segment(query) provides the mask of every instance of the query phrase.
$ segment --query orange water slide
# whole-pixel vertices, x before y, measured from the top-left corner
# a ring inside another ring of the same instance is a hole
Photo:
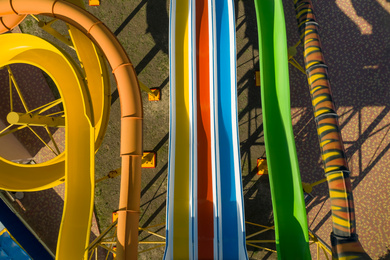
[[[11,14],[11,15],[0,16],[0,34],[5,32],[9,31],[18,25],[23,21],[26,16],[27,15],[20,15]]]
[[[196,32],[197,70],[198,74],[197,87],[197,97],[198,101],[197,105],[198,115],[197,123],[198,143],[198,230],[198,255],[199,259],[210,259],[214,258],[213,250],[214,230],[213,207],[212,163],[211,146],[210,104],[209,47],[208,0],[196,1]]]

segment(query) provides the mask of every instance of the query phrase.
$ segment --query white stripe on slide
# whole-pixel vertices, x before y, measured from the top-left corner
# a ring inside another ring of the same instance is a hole
[[[190,148],[189,155],[189,174],[190,172],[189,181],[189,199],[190,197],[189,206],[189,259],[197,259],[197,220],[196,216],[197,200],[197,126],[197,122],[196,82],[196,76],[195,41],[195,28],[196,22],[195,17],[195,0],[190,0],[188,5],[189,9],[188,11],[189,17],[188,34],[189,36],[188,41],[189,59],[188,57],[189,77],[189,132],[190,142],[189,150]]]
[[[230,65],[231,63],[230,71],[231,69],[231,82],[234,82],[235,84],[231,84],[232,89],[231,90],[231,102],[232,104],[231,109],[233,146],[234,154],[235,154],[234,159],[235,185],[236,196],[237,206],[237,227],[240,227],[241,230],[238,231],[238,239],[239,257],[245,257],[245,259],[248,259],[246,248],[245,239],[245,224],[243,207],[242,182],[240,161],[239,138],[238,134],[237,101],[237,90],[236,81],[237,83],[236,64],[236,54],[235,27],[234,6],[233,2],[229,0],[228,3],[230,43],[235,43],[230,45],[230,53],[232,53],[231,60]]]
[[[209,61],[210,99],[210,121],[211,149],[211,159],[212,165],[213,199],[214,223],[214,240],[213,238],[214,259],[219,259],[218,255],[220,250],[219,243],[219,220],[218,211],[219,213],[218,205],[221,205],[218,202],[217,176],[217,168],[218,166],[216,162],[216,147],[218,147],[216,144],[216,121],[217,123],[216,114],[215,90],[216,78],[215,74],[216,66],[216,53],[214,52],[215,46],[215,13],[214,9],[215,5],[215,0],[208,0],[208,8],[209,44]]]
[[[215,244],[216,248],[215,253],[215,259],[223,259],[222,234],[222,211],[220,175],[219,139],[218,114],[218,91],[217,50],[216,19],[215,0],[211,0],[210,9],[211,9],[209,13],[211,18],[209,21],[211,34],[210,32],[211,45],[209,50],[210,56],[210,61],[212,61],[210,68],[211,76],[210,74],[211,84],[210,106],[212,109],[212,125],[214,129],[212,129],[211,133],[214,138],[215,139],[211,141],[214,146],[213,153],[213,172],[214,190],[215,198],[214,196],[215,208],[215,221],[214,226],[216,229],[215,236]]]
[[[165,248],[164,259],[173,259],[173,247],[172,243],[173,237],[173,211],[174,207],[173,202],[174,195],[175,163],[175,156],[176,134],[176,106],[175,81],[171,79],[175,79],[175,34],[176,12],[176,0],[172,0],[170,6],[170,21],[169,26],[170,34],[169,32],[170,38],[169,52],[170,62],[170,117],[169,142],[169,146],[168,181],[168,193],[166,215],[167,220],[166,223],[166,244]]]

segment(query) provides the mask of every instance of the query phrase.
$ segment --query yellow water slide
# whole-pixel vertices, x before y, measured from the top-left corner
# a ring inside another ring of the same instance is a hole
[[[54,159],[37,165],[21,165],[0,158],[0,188],[15,191],[35,191],[52,187],[65,181],[65,204],[57,247],[56,259],[76,259],[87,258],[87,251],[93,206],[94,186],[94,154],[101,142],[107,124],[110,94],[103,53],[106,57],[116,78],[121,102],[121,146],[122,166],[121,195],[119,208],[117,254],[117,259],[136,259],[138,252],[138,226],[139,216],[142,143],[142,106],[138,82],[131,62],[120,43],[108,28],[96,18],[81,8],[67,1],[57,0],[0,0],[0,33],[12,29],[28,14],[42,14],[62,19],[69,24],[69,31],[83,70],[73,63],[67,54],[47,41],[31,35],[21,34],[0,34],[0,67],[16,63],[26,63],[39,68],[47,73],[59,88],[65,113],[65,151]],[[101,53],[95,46],[100,47]]]
[[[72,252],[78,252],[78,246],[82,251],[87,245],[83,241],[89,234],[93,206],[94,176],[94,135],[92,111],[91,103],[87,96],[86,89],[80,74],[73,64],[69,63],[69,59],[58,49],[49,43],[35,36],[24,34],[1,34],[0,48],[3,52],[0,59],[0,66],[16,63],[25,63],[38,67],[49,74],[59,88],[63,101],[66,118],[66,128],[65,173],[66,187],[64,212],[57,250],[57,257]],[[26,187],[38,176],[25,174],[31,167],[20,167],[16,173],[17,179],[11,181],[9,177],[10,173],[2,170],[2,180],[5,184],[0,187],[5,188],[9,185],[20,185]],[[63,245],[72,243],[72,250]],[[46,170],[41,169],[41,173],[51,174]],[[31,169],[40,169],[39,164]],[[55,162],[51,165],[63,164],[61,162]],[[32,190],[40,189],[32,186]],[[17,169],[20,165],[14,165]],[[25,178],[20,178],[21,174]],[[77,255],[73,255],[75,260]],[[73,234],[81,234],[76,236]]]

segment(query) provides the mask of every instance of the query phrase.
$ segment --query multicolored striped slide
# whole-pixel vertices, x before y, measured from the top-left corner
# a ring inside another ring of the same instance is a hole
[[[170,127],[167,214],[167,240],[164,259],[247,259],[245,240],[245,230],[240,163],[237,110],[235,24],[233,0],[172,0],[170,10]]]

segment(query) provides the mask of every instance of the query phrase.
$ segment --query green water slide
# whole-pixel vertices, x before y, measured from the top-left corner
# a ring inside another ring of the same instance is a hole
[[[290,101],[287,45],[285,23],[282,0],[255,0],[259,39],[260,68],[261,82],[261,94],[264,132],[273,208],[275,228],[276,245],[279,259],[311,259],[308,241],[308,229],[304,199],[292,127]]]

